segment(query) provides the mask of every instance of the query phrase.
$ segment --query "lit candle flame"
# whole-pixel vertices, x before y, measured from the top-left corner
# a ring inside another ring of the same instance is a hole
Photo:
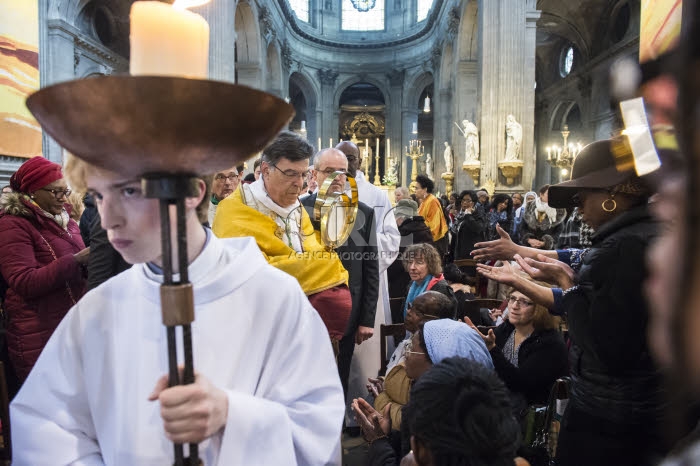
[[[172,6],[174,8],[182,10],[200,6],[206,4],[210,2],[210,0],[175,0]]]

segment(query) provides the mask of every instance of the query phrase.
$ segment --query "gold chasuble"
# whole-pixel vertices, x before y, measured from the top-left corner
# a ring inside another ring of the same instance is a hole
[[[336,253],[326,251],[317,240],[308,213],[301,206],[301,228],[303,252],[297,252],[283,241],[283,232],[274,219],[247,205],[242,199],[242,190],[240,188],[219,203],[213,226],[214,234],[220,238],[249,236],[254,238],[265,257],[270,264],[296,278],[307,296],[324,291],[339,285],[348,285],[348,274]]]

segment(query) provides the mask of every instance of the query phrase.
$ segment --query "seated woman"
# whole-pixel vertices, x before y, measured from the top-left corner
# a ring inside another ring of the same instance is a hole
[[[462,323],[448,319],[425,321],[413,335],[410,347],[407,351],[405,367],[407,376],[417,382],[432,366],[448,358],[457,357],[468,359],[488,369],[493,369],[491,358],[482,339],[477,332]],[[387,406],[381,414],[370,405],[362,398],[353,400],[352,406],[364,437],[370,443],[368,465],[399,465],[399,459],[410,451],[408,439],[408,426],[405,418],[401,421],[400,432],[393,431],[392,420],[389,415],[390,405]]]
[[[411,451],[403,461],[421,466],[444,465],[475,465],[486,466],[527,464],[522,458],[515,458],[519,437],[517,424],[510,412],[509,395],[501,380],[491,371],[472,361],[456,357],[447,359],[436,365],[423,376],[412,392],[412,399],[405,409],[408,427]]]
[[[457,310],[457,301],[454,292],[445,280],[442,273],[442,267],[441,256],[435,247],[429,244],[422,243],[409,246],[404,252],[402,262],[411,279],[411,283],[408,290],[404,306],[404,319],[408,308],[415,298],[426,291],[431,290],[439,292],[450,298],[453,304],[455,314]]]
[[[496,239],[500,236],[495,229],[497,224],[506,231],[510,231],[512,229],[513,219],[513,206],[512,199],[509,195],[501,193],[495,195],[491,204],[490,209],[487,215],[486,235],[489,240]]]
[[[514,406],[517,411],[521,411],[531,404],[546,404],[552,386],[556,379],[567,374],[567,349],[564,341],[557,329],[557,318],[551,315],[544,306],[536,304],[525,295],[517,291],[513,291],[509,298],[507,319],[494,330],[489,330],[488,336],[481,334],[490,353],[497,372],[514,396]]]
[[[539,190],[539,195],[534,202],[527,205],[523,212],[518,235],[522,245],[545,250],[551,250],[555,247],[566,216],[566,210],[561,208],[557,209],[548,204],[549,198],[549,185],[544,185]],[[495,235],[491,240],[499,238],[499,235]]]
[[[383,411],[387,404],[391,404],[390,413],[394,425],[399,426],[401,422],[401,413],[403,406],[407,403],[411,385],[411,380],[407,375],[405,369],[406,350],[410,346],[411,338],[410,336],[398,344],[387,366],[386,378],[369,379],[367,388],[375,397],[374,408],[379,411]],[[406,315],[405,324],[406,331],[413,333],[419,329],[420,325],[430,320],[441,319],[448,319],[453,317],[453,303],[444,295],[435,291],[428,291],[415,298]]]

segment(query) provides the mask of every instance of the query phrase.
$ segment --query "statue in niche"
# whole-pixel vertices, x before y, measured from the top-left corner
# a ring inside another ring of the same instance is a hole
[[[452,173],[453,171],[453,156],[451,147],[449,144],[449,142],[445,141],[444,143],[445,147],[444,154],[443,153],[446,169],[446,173]]]
[[[425,162],[426,168],[425,172],[428,178],[433,179],[433,163],[432,158],[430,153],[428,153],[426,157],[426,161]]]
[[[462,123],[464,127],[463,129],[455,123],[455,124],[465,138],[465,164],[472,164],[474,162],[479,160],[479,140],[478,129],[474,123],[465,119]]]
[[[506,146],[505,159],[503,160],[509,161],[520,160],[520,155],[522,139],[522,126],[517,122],[512,114],[507,115],[506,130]]]

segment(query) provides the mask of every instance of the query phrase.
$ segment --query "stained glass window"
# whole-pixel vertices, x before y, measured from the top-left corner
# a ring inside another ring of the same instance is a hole
[[[289,4],[291,8],[295,13],[298,19],[304,22],[309,22],[309,0],[288,0]]]
[[[417,0],[417,23],[426,19],[435,0]]]
[[[574,56],[574,52],[573,47],[569,47],[563,51],[560,68],[560,73],[562,77],[568,76],[571,71],[573,66]]]
[[[342,0],[341,23],[342,30],[361,31],[369,31],[384,30],[385,26],[385,0]]]

